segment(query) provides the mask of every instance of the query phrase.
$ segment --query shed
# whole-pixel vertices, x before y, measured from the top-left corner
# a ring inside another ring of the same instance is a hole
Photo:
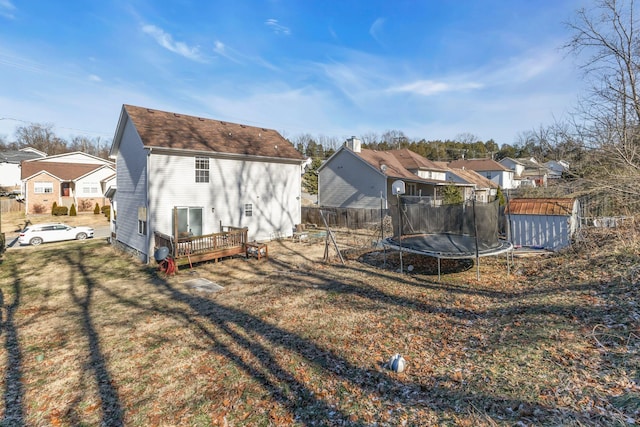
[[[532,247],[556,251],[570,245],[572,238],[579,227],[578,209],[579,205],[577,200],[572,198],[521,198],[510,200],[505,210],[505,214],[508,222],[508,237],[515,247]]]

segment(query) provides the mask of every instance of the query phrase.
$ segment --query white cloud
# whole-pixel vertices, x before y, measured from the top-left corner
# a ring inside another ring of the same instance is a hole
[[[94,74],[92,74],[88,76],[88,80],[92,82],[102,82],[102,79],[98,76]]]
[[[273,30],[272,31],[276,34],[290,35],[291,33],[290,29],[287,27],[283,26],[279,24],[278,20],[274,19],[268,19],[265,21],[265,25],[266,25]]]
[[[380,34],[383,28],[385,22],[385,18],[379,18],[374,21],[374,23],[370,26],[369,33],[373,39],[380,43]]]
[[[192,60],[202,62],[203,60],[198,47],[191,47],[186,44],[187,43],[174,41],[172,35],[153,25],[145,25],[141,28],[144,33],[148,34],[154,38],[158,44],[170,51]]]
[[[390,89],[391,92],[406,92],[424,96],[429,96],[447,92],[454,92],[478,89],[483,88],[482,84],[474,82],[454,83],[448,83],[440,81],[426,80],[419,80],[414,82],[399,86]]]
[[[16,7],[8,0],[0,0],[0,16],[2,16],[9,19],[15,19],[15,15],[13,13],[16,9]]]

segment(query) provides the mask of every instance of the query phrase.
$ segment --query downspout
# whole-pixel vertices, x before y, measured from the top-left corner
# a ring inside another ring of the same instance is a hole
[[[145,198],[146,196],[145,205],[147,226],[146,245],[146,259],[145,263],[149,264],[150,260],[151,240],[151,230],[149,202],[150,199],[149,194],[150,185],[149,181],[150,171],[150,157],[153,148],[149,147],[147,155],[146,166],[146,181]]]

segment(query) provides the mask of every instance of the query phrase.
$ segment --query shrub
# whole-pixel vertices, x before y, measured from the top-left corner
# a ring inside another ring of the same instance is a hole
[[[98,203],[96,203],[94,209],[94,214],[100,214],[101,210],[100,211],[100,207]]]
[[[67,215],[69,210],[66,206],[57,206],[54,212],[53,211],[53,215],[58,216],[60,216]]]
[[[72,204],[70,209],[69,212],[69,216],[77,216],[77,211],[75,205],[76,204]]]
[[[55,214],[57,207],[58,207],[56,202],[54,201],[52,205],[51,215],[52,213],[52,215],[56,215],[56,212]],[[35,207],[34,205],[34,209],[35,211]]]
[[[36,214],[40,214],[44,213],[46,209],[44,205],[40,204],[35,204],[33,207],[33,212]]]
[[[463,202],[464,200],[463,196],[460,190],[457,186],[453,185],[448,185],[444,188],[443,195],[443,204],[458,204]]]
[[[110,219],[110,206],[102,206],[104,207],[102,209],[103,213],[108,220]]]

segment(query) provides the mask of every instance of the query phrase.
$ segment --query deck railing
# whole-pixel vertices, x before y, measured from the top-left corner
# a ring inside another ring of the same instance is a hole
[[[155,244],[156,249],[163,246],[168,248],[172,257],[177,260],[189,257],[203,259],[217,259],[219,254],[223,256],[232,252],[243,253],[247,242],[248,228],[241,228],[225,226],[223,232],[204,235],[181,237],[176,240],[174,237],[157,231],[154,232]]]

